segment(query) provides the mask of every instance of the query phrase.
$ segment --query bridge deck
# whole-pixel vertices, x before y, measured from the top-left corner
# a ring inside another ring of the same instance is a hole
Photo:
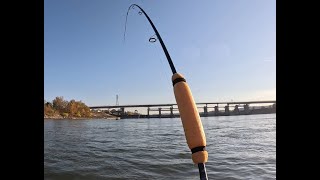
[[[125,105],[107,106],[92,106],[88,108],[93,109],[111,108],[122,108],[139,107],[155,107],[172,106],[177,106],[177,104],[147,104],[143,105]],[[215,105],[224,104],[228,105],[231,104],[257,104],[272,103],[276,103],[276,101],[274,100],[272,101],[251,101],[233,102],[211,102],[195,103],[198,105],[204,105],[217,104]]]

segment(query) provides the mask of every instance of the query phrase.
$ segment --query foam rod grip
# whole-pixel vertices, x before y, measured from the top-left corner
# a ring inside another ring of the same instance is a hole
[[[206,139],[199,113],[194,100],[190,89],[183,76],[179,73],[175,73],[172,77],[172,79],[174,86],[174,92],[179,111],[183,126],[187,143],[190,149],[190,150],[195,148],[198,149],[206,146]],[[206,150],[201,150],[192,154],[192,159],[195,164],[207,162],[208,158],[208,154]]]

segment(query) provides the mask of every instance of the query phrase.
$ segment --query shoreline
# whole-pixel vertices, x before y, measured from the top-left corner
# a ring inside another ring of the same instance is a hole
[[[113,117],[104,117],[106,118],[97,117],[81,118],[62,118],[48,117],[44,117],[44,120],[86,120],[97,119],[101,120],[99,119],[104,120],[102,119],[109,120],[117,120],[121,118]]]
[[[87,117],[70,117],[54,116],[44,116],[44,120],[83,120],[98,119],[115,120],[121,119],[120,118],[120,117],[109,115],[100,116],[96,115],[97,116]]]
[[[134,116],[120,117],[113,116],[109,117],[86,117],[88,118],[82,117],[65,118],[61,117],[44,117],[44,120],[89,120],[93,119],[98,120],[112,120],[129,119],[134,119],[132,118],[141,119],[145,119],[162,118],[170,118],[168,119],[174,118],[178,118],[181,116],[175,116],[171,117],[170,115],[162,115],[162,117],[152,116],[148,117],[145,115],[137,117]],[[224,115],[208,115],[206,116],[200,115],[200,117],[210,117],[227,116],[236,116],[251,115],[268,114],[276,114],[276,112],[271,112],[273,113],[265,113],[247,114],[240,114],[234,115],[236,114]]]

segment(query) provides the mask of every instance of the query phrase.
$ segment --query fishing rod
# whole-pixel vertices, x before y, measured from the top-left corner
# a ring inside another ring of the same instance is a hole
[[[133,3],[128,9],[126,19],[124,37],[125,41],[125,37],[127,18],[130,9],[136,7],[140,8],[139,15],[144,14],[148,20],[152,27],[155,32],[156,37],[159,39],[160,43],[165,54],[173,74],[172,76],[172,80],[174,91],[174,93],[184,130],[186,139],[188,146],[192,153],[192,159],[194,163],[198,165],[199,170],[200,180],[208,180],[205,164],[208,159],[208,153],[205,148],[206,146],[206,139],[202,124],[197,107],[194,100],[190,89],[185,79],[181,73],[177,73],[171,58],[161,37],[159,33],[153,23],[149,17],[141,7]],[[149,42],[155,42],[156,40],[154,37],[149,38]]]

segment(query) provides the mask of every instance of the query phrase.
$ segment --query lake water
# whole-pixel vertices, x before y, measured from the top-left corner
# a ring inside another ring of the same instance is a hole
[[[191,153],[186,143],[182,124],[180,118],[164,119],[133,119],[111,120],[44,120],[44,180],[83,180],[122,179],[164,179],[199,180],[198,168],[193,163],[191,159]],[[226,116],[212,117],[201,117],[206,136],[209,158],[206,164],[208,179],[216,180],[223,179],[252,179],[256,180],[263,179],[276,179],[276,114],[267,114],[263,115]]]

